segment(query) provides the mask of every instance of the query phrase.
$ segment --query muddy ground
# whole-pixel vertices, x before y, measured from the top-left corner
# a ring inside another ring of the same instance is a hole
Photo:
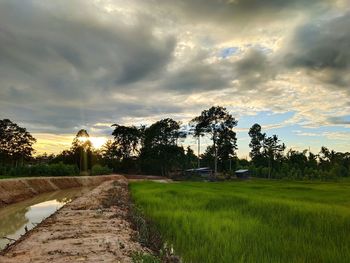
[[[147,249],[142,247],[135,239],[136,233],[132,228],[128,220],[128,194],[127,179],[119,178],[116,180],[105,182],[90,192],[74,200],[70,203],[66,205],[56,213],[45,220],[35,228],[29,232],[0,255],[0,262],[6,263],[49,262],[132,262],[131,255],[136,252],[147,252]]]

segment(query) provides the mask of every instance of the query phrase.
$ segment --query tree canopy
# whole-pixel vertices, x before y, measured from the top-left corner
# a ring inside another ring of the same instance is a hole
[[[16,169],[24,171],[23,166],[32,167],[30,174],[45,174],[45,171],[51,171],[45,164],[53,164],[56,168],[52,170],[50,174],[67,174],[83,172],[85,174],[92,173],[94,165],[100,165],[98,171],[108,171],[112,169],[116,172],[131,173],[154,174],[167,176],[196,166],[199,162],[223,174],[232,173],[232,167],[249,169],[254,176],[269,178],[289,178],[302,179],[306,178],[329,179],[350,176],[350,152],[338,152],[323,146],[319,153],[313,154],[310,149],[301,151],[290,148],[285,154],[286,146],[277,135],[267,135],[259,124],[255,123],[248,132],[251,139],[249,144],[251,160],[236,157],[237,143],[237,135],[233,128],[237,125],[237,121],[226,108],[219,106],[213,106],[191,120],[189,124],[192,130],[187,135],[198,139],[203,136],[206,144],[208,138],[212,143],[206,148],[205,152],[196,156],[188,141],[181,140],[187,136],[182,125],[177,121],[170,118],[161,119],[148,126],[127,126],[119,124],[112,125],[113,129],[111,133],[113,139],[107,141],[101,149],[94,149],[90,140],[89,133],[84,129],[79,130],[72,142],[70,149],[65,149],[59,154],[33,156],[35,139],[26,129],[7,119],[0,120],[0,174],[8,174],[10,170]],[[64,173],[64,165],[69,165]],[[33,164],[40,165],[39,170]],[[107,169],[101,169],[102,165]],[[187,146],[186,151],[183,144]]]
[[[170,171],[180,169],[183,167],[182,162],[186,159],[183,147],[179,147],[177,144],[179,138],[183,138],[185,135],[180,132],[180,123],[170,118],[166,118],[156,122],[150,126],[144,129],[143,144],[140,155],[141,167],[149,173],[154,172],[164,175],[168,175]]]
[[[223,158],[224,157],[229,158],[229,156],[234,154],[234,150],[236,149],[236,133],[232,129],[237,125],[237,121],[224,107],[218,106],[214,106],[206,110],[202,111],[200,115],[192,119],[191,123],[194,127],[195,135],[199,136],[202,134],[209,134],[213,143],[214,159],[215,159],[214,170],[215,176],[217,172],[217,163],[219,152]]]
[[[139,151],[139,144],[141,141],[142,134],[142,130],[134,126],[126,126],[115,124],[111,127],[115,127],[113,132],[111,133],[114,137],[114,146],[116,154],[120,156],[122,158],[128,158],[134,154],[138,153]]]
[[[0,120],[0,151],[1,159],[4,160],[8,159],[9,160],[17,165],[18,161],[22,161],[29,159],[34,151],[33,145],[37,140],[24,128],[19,126],[8,119]]]
[[[262,153],[263,144],[266,136],[266,134],[261,132],[261,127],[260,125],[256,123],[250,129],[248,133],[251,138],[251,140],[249,146],[251,149],[250,153],[249,154],[252,160],[255,164],[257,164],[261,163]]]
[[[166,118],[156,122],[144,130],[144,146],[147,147],[153,147],[159,145],[176,145],[178,141],[178,140],[182,135],[180,131],[180,123],[170,118]]]

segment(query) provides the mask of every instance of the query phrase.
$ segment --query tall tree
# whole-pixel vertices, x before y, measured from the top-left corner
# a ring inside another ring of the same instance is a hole
[[[283,155],[283,152],[286,148],[284,143],[281,144],[279,139],[277,135],[274,135],[270,137],[266,137],[263,144],[264,150],[264,154],[268,160],[268,167],[269,169],[268,178],[271,178],[271,171],[274,164],[276,160],[280,159]]]
[[[34,151],[33,145],[37,140],[24,128],[19,126],[8,119],[0,120],[0,154],[1,160],[7,160],[13,163],[17,166],[19,161],[23,162],[25,160],[29,159]]]
[[[115,127],[113,132],[111,133],[114,137],[114,145],[117,152],[123,159],[128,158],[139,151],[139,144],[141,140],[141,138],[142,132],[137,127],[133,126],[126,126],[115,124],[111,127]]]
[[[308,158],[306,154],[307,152],[307,150],[305,150],[301,152],[291,149],[287,152],[286,157],[286,161],[290,162],[289,163],[289,167],[293,167],[294,169],[299,170],[302,175],[304,174],[306,169],[308,165]]]
[[[189,145],[186,150],[186,168],[195,168],[197,161],[198,157],[194,154],[194,152],[190,147]]]
[[[149,127],[144,129],[143,141],[143,145],[140,156],[142,168],[149,173],[157,173],[163,175],[168,175],[171,170],[180,168],[185,156],[183,147],[177,146],[178,139],[186,135],[180,133],[180,124],[172,119],[168,118],[156,122]]]
[[[111,140],[107,140],[105,144],[102,146],[101,151],[102,156],[104,159],[109,160],[118,159],[118,152],[115,145],[115,142]]]
[[[209,134],[213,143],[213,149],[215,158],[214,167],[214,175],[216,176],[217,172],[218,150],[218,143],[221,133],[227,132],[229,130],[231,131],[237,124],[237,122],[233,116],[223,107],[219,106],[214,106],[206,110],[202,111],[201,115],[200,115],[191,120],[191,123],[196,126],[194,128],[197,134]]]
[[[201,136],[202,138],[205,134],[201,131],[197,129],[195,129],[196,123],[193,123],[191,120],[190,125],[190,129],[188,133],[188,134],[193,136],[193,137],[197,138],[197,168],[200,168],[201,162],[200,154],[201,150],[201,146],[200,141],[201,143]]]
[[[89,139],[89,135],[87,131],[84,129],[80,129],[82,130],[79,130],[74,139],[72,143],[71,151],[76,158],[76,161],[79,167],[81,173],[82,172],[87,172],[89,168],[91,168],[92,147],[92,143]]]
[[[214,166],[215,161],[215,157],[213,147],[212,145],[209,145],[200,156],[201,160],[203,166],[212,167]]]
[[[236,134],[233,130],[226,128],[224,128],[219,134],[217,143],[218,147],[218,157],[222,164],[225,170],[225,165],[227,164],[227,160],[231,162],[232,158],[236,156],[235,150],[237,149],[237,141]]]
[[[309,154],[307,158],[308,160],[308,166],[313,169],[317,169],[318,163],[317,161],[318,155],[314,154],[309,150]]]
[[[256,123],[250,129],[248,133],[251,138],[251,140],[249,146],[251,150],[249,154],[251,158],[255,165],[260,166],[258,165],[262,165],[262,150],[266,134],[261,132],[261,127],[260,125]]]
[[[158,145],[177,145],[178,139],[183,135],[180,131],[180,123],[170,118],[166,118],[156,122],[149,127],[145,129],[144,136],[144,143],[145,147],[152,147]]]

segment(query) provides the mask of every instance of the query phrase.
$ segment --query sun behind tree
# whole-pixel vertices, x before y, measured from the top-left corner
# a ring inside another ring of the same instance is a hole
[[[88,137],[90,137],[88,133],[85,129],[80,129],[82,130],[79,130],[74,139],[72,145],[71,150],[76,158],[77,163],[82,174],[88,173],[89,168],[91,168],[91,162],[92,144]]]

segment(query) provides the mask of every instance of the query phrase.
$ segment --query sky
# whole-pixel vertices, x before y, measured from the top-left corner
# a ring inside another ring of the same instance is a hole
[[[53,1],[31,0],[0,0],[0,119],[8,118],[29,130],[39,140],[35,146],[37,153],[57,153],[70,146],[73,138],[79,129],[84,128],[99,142],[110,136],[113,123],[128,125],[150,124],[163,118],[170,117],[185,124],[192,118],[213,105],[225,106],[237,120],[238,156],[247,157],[249,153],[249,141],[248,130],[255,123],[259,123],[268,135],[277,134],[287,147],[298,150],[309,149],[317,153],[322,145],[338,151],[350,151],[350,0],[344,0],[175,0],[67,0]],[[187,139],[184,143],[195,147],[195,139]],[[210,142],[204,139],[203,148]]]

